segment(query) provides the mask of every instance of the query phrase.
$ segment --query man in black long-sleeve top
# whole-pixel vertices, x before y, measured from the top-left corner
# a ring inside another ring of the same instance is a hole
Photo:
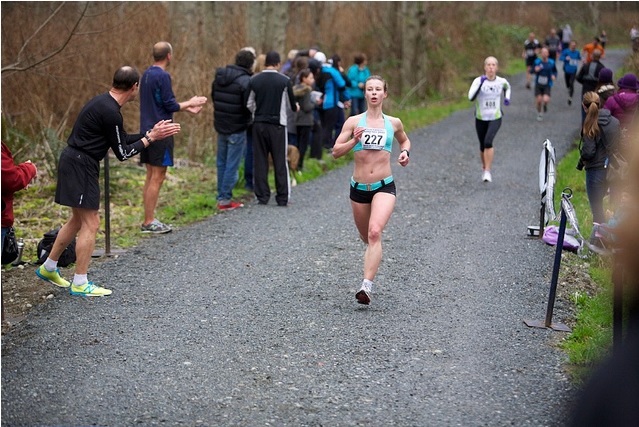
[[[275,175],[276,193],[276,201],[279,206],[287,206],[290,193],[290,185],[287,160],[286,102],[289,102],[295,113],[298,109],[293,92],[292,83],[288,77],[278,72],[280,64],[280,56],[276,51],[267,52],[265,63],[265,69],[260,73],[252,77],[249,84],[249,99],[247,103],[248,108],[254,114],[253,135],[254,161],[254,191],[259,204],[266,205],[271,195],[268,183],[268,155],[272,156]]]
[[[120,108],[128,102],[136,98],[139,88],[139,72],[133,67],[125,66],[118,69],[115,73],[112,86],[109,92],[94,97],[82,109],[74,125],[66,147],[62,152],[60,157],[55,202],[72,208],[71,216],[59,231],[48,258],[36,271],[37,276],[57,286],[70,289],[71,295],[94,296],[111,295],[111,290],[93,284],[87,277],[89,262],[95,245],[95,241],[100,222],[99,214],[100,194],[99,182],[100,162],[111,148],[119,160],[123,161],[139,153],[154,141],[163,139],[180,132],[180,125],[168,120],[160,121],[144,134],[129,135],[125,132]],[[59,257],[77,235],[75,276],[72,284],[61,277],[57,265]]]

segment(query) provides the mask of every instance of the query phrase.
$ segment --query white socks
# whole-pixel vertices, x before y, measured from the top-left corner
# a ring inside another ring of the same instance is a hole
[[[88,279],[87,274],[75,274],[74,277],[73,281],[73,285],[78,286],[83,285],[88,283]]]
[[[58,261],[51,260],[48,256],[43,265],[47,271],[52,272],[56,270],[57,268]]]

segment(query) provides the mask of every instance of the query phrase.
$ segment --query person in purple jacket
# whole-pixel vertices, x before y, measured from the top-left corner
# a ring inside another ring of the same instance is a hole
[[[608,98],[604,104],[604,108],[610,111],[613,117],[615,117],[620,121],[622,128],[630,123],[638,112],[639,106],[639,83],[636,74],[628,73],[618,80],[617,85],[619,89],[616,93]]]

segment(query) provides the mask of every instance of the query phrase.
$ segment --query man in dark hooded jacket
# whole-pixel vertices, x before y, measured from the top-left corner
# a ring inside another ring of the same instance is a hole
[[[246,106],[249,94],[248,88],[255,56],[248,50],[241,50],[236,56],[235,64],[217,68],[211,91],[214,107],[214,127],[218,135],[217,140],[217,206],[219,210],[230,210],[240,207],[244,207],[242,203],[232,201],[232,190],[239,179],[238,170],[245,149],[247,138],[247,129],[252,119],[251,113]]]

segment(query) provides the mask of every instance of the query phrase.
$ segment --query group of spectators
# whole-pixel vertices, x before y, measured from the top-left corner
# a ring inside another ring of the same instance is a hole
[[[214,126],[217,133],[218,209],[227,210],[243,207],[243,203],[232,201],[232,190],[239,180],[239,166],[243,155],[245,187],[254,192],[259,204],[267,204],[271,196],[267,181],[270,155],[275,173],[276,200],[277,206],[287,206],[291,187],[296,184],[296,175],[301,174],[307,157],[321,160],[324,150],[330,153],[345,120],[345,111],[350,109],[351,116],[365,111],[363,84],[370,75],[366,55],[362,53],[355,55],[354,63],[347,71],[343,68],[341,57],[336,54],[329,58],[316,47],[305,50],[291,50],[283,63],[278,52],[273,51],[257,55],[255,49],[249,47],[239,50],[234,63],[216,70],[211,93],[214,106]]]

